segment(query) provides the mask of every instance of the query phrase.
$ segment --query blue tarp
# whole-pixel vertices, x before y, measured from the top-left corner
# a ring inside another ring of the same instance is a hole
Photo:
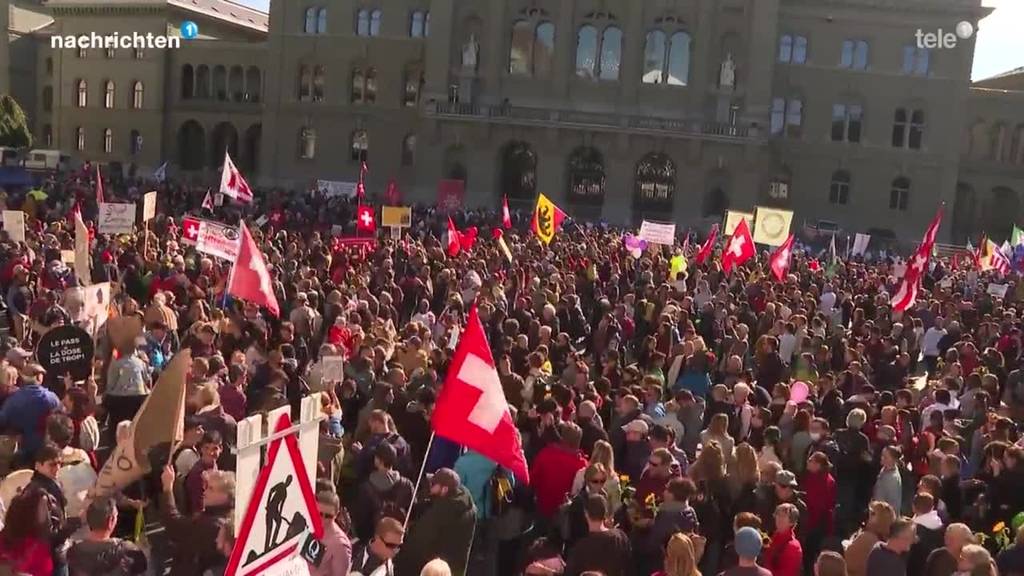
[[[0,166],[0,186],[7,187],[30,187],[34,185],[36,180],[30,173],[23,168],[19,167],[4,166]]]

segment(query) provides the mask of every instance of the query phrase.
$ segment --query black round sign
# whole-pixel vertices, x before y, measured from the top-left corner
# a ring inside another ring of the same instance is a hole
[[[48,375],[62,376],[69,372],[74,380],[84,380],[91,374],[94,351],[94,344],[90,334],[83,329],[73,325],[64,325],[51,330],[42,337],[37,348],[37,360],[47,371]]]

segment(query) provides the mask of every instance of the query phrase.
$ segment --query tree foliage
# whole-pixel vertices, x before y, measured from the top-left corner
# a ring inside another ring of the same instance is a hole
[[[31,147],[32,142],[32,135],[29,129],[27,116],[21,107],[13,97],[6,95],[0,95],[0,146],[23,148]]]

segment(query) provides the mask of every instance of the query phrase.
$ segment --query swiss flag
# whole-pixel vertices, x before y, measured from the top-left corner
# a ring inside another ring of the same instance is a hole
[[[776,278],[779,282],[783,282],[790,266],[794,237],[791,233],[786,241],[780,246],[776,250],[772,255],[770,259],[770,267]]]
[[[357,209],[357,231],[362,232],[374,233],[376,230],[376,226],[375,211],[372,205],[359,205]]]
[[[227,289],[228,293],[254,304],[267,308],[275,316],[279,316],[280,311],[267,265],[260,251],[243,221],[240,226],[240,239],[238,256],[234,263],[230,276],[229,284]]]
[[[891,305],[894,311],[901,312],[913,306],[918,295],[920,280],[925,273],[935,242],[938,230],[941,224],[944,209],[940,206],[939,210],[926,231],[921,244],[910,261],[899,288],[891,301]]]
[[[699,266],[703,264],[711,254],[714,247],[718,232],[718,225],[715,223],[706,241],[701,246],[695,258],[695,264]]]
[[[99,164],[96,164],[96,180],[95,185],[96,199],[97,203],[104,203],[105,201],[104,187],[103,186],[102,177]]]
[[[509,470],[522,482],[529,484],[529,474],[518,431],[512,419],[475,304],[470,310],[467,327],[460,339],[444,385],[440,392],[431,421],[434,432],[438,435],[482,454]]]
[[[724,272],[729,273],[733,267],[741,265],[750,258],[755,255],[755,250],[754,243],[745,219],[741,219],[724,249],[722,255],[721,260]]]
[[[253,200],[253,195],[251,190],[244,178],[235,166],[228,152],[226,150],[220,187],[220,193],[224,194],[240,202],[251,203]]]
[[[456,256],[461,250],[461,239],[460,234],[449,215],[448,222],[447,251],[449,256],[452,257]]]
[[[187,216],[182,219],[182,233],[181,238],[182,242],[186,244],[195,245],[198,241],[201,222],[198,218]]]
[[[502,216],[503,220],[503,225],[506,230],[512,228],[512,224],[509,207],[508,205],[507,196],[503,196]]]

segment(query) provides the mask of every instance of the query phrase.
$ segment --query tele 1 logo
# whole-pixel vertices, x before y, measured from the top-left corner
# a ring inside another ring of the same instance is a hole
[[[915,34],[917,47],[923,49],[951,49],[955,48],[960,40],[966,40],[972,37],[975,31],[973,26],[970,22],[964,21],[960,21],[955,27],[953,32],[946,31],[941,28],[935,31],[927,32],[918,28]]]
[[[187,40],[198,38],[199,30],[197,24],[189,20],[181,22],[180,31],[181,37]]]

